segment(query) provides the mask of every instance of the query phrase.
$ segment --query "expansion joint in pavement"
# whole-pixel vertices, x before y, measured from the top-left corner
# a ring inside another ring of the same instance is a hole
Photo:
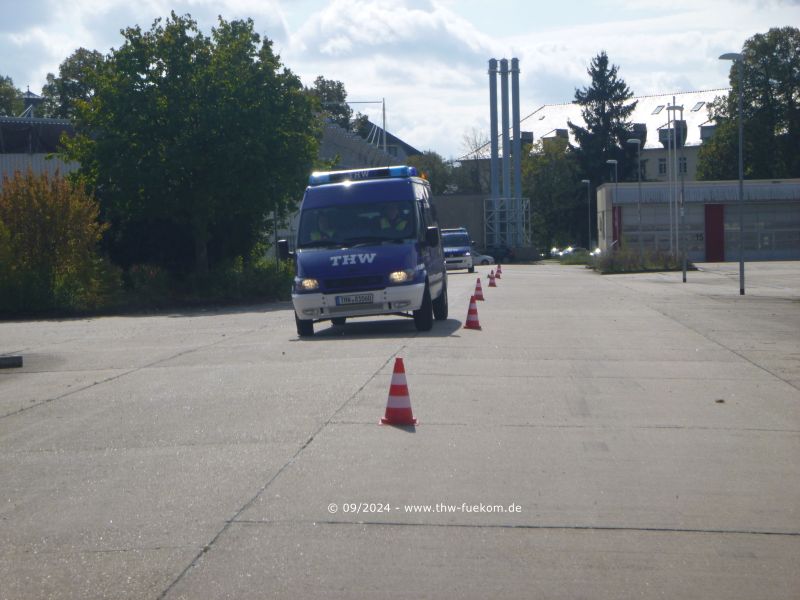
[[[338,414],[354,399],[361,393],[382,370],[389,365],[400,352],[407,348],[407,344],[403,344],[366,379],[364,383],[345,400],[329,417],[325,422],[320,425],[298,449],[257,491],[249,500],[238,509],[232,518],[226,521],[222,527],[214,536],[158,597],[158,600],[163,600],[170,592],[200,560],[216,543],[232,524],[242,522],[236,519],[253,505],[257,500],[270,486],[275,481],[297,460],[304,451],[324,429],[330,425]],[[413,334],[412,339],[417,336]]]

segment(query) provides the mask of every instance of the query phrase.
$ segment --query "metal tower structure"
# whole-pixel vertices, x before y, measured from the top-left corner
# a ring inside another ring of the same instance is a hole
[[[490,167],[490,197],[484,201],[484,210],[485,238],[488,247],[526,248],[531,245],[530,210],[530,200],[521,196],[521,156],[519,94],[519,60],[513,57],[509,70],[509,62],[506,58],[499,61],[495,59],[489,59],[490,121],[491,160]],[[501,131],[498,136],[497,83],[497,74],[500,74],[501,100]],[[509,124],[509,72],[511,76],[511,124]],[[502,160],[498,157],[501,138],[502,140]],[[510,129],[513,133],[513,140],[509,139]]]

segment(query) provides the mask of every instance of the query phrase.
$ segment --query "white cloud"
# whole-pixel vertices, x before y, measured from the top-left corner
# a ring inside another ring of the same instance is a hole
[[[317,75],[344,82],[351,100],[386,100],[389,129],[419,149],[433,149],[448,157],[460,155],[463,133],[473,128],[488,129],[488,59],[517,56],[521,62],[522,115],[527,114],[545,103],[570,102],[576,88],[589,84],[586,72],[590,59],[605,49],[629,86],[637,95],[725,87],[730,66],[716,59],[722,52],[738,50],[747,38],[772,27],[800,22],[800,7],[797,2],[773,0],[674,0],[667,5],[655,5],[649,0],[607,0],[602,4],[562,0],[557,4],[521,6],[511,0],[493,0],[491,11],[479,0],[142,0],[72,0],[29,0],[26,5],[37,6],[38,19],[31,10],[13,11],[0,27],[0,54],[4,59],[3,69],[22,87],[28,83],[37,92],[47,72],[57,70],[59,63],[79,46],[106,51],[121,44],[120,28],[137,24],[147,29],[156,17],[190,13],[207,33],[220,13],[226,19],[253,17],[257,31],[273,40],[284,64],[310,84]],[[380,106],[363,105],[355,107],[379,122]],[[514,14],[514,23],[503,23]]]
[[[0,55],[15,57],[2,66],[18,86],[30,85],[33,91],[39,92],[48,72],[57,72],[59,64],[80,46],[105,53],[122,43],[120,28],[138,25],[147,30],[157,18],[167,18],[173,9],[179,15],[190,13],[202,30],[208,33],[220,14],[228,20],[250,17],[254,18],[257,32],[267,33],[270,39],[286,39],[287,29],[283,11],[278,0],[143,0],[132,2],[128,0],[74,0],[67,2],[56,0],[37,0],[40,13],[37,22],[32,23],[30,18],[20,19],[17,28],[13,30],[6,22],[0,37]]]
[[[434,2],[402,2],[386,0],[333,0],[322,10],[312,15],[292,37],[290,50],[299,50],[311,55],[319,54],[338,59],[345,57],[362,57],[368,54],[385,54],[398,58],[439,54],[443,51],[455,54],[450,57],[458,61],[460,55],[488,54],[493,44],[492,39],[480,32],[475,26],[446,7]]]

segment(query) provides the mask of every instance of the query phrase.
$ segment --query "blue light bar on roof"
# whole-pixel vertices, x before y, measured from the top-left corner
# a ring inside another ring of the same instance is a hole
[[[417,169],[412,166],[393,166],[389,167],[323,172],[315,172],[310,175],[309,180],[309,185],[313,186],[346,181],[355,181],[394,177],[410,177],[418,175]]]

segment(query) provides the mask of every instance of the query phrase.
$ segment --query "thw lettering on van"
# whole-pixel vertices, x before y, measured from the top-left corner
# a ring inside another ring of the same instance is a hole
[[[331,266],[336,267],[341,265],[370,264],[375,260],[376,253],[370,253],[366,254],[352,254],[336,256],[330,256]]]

